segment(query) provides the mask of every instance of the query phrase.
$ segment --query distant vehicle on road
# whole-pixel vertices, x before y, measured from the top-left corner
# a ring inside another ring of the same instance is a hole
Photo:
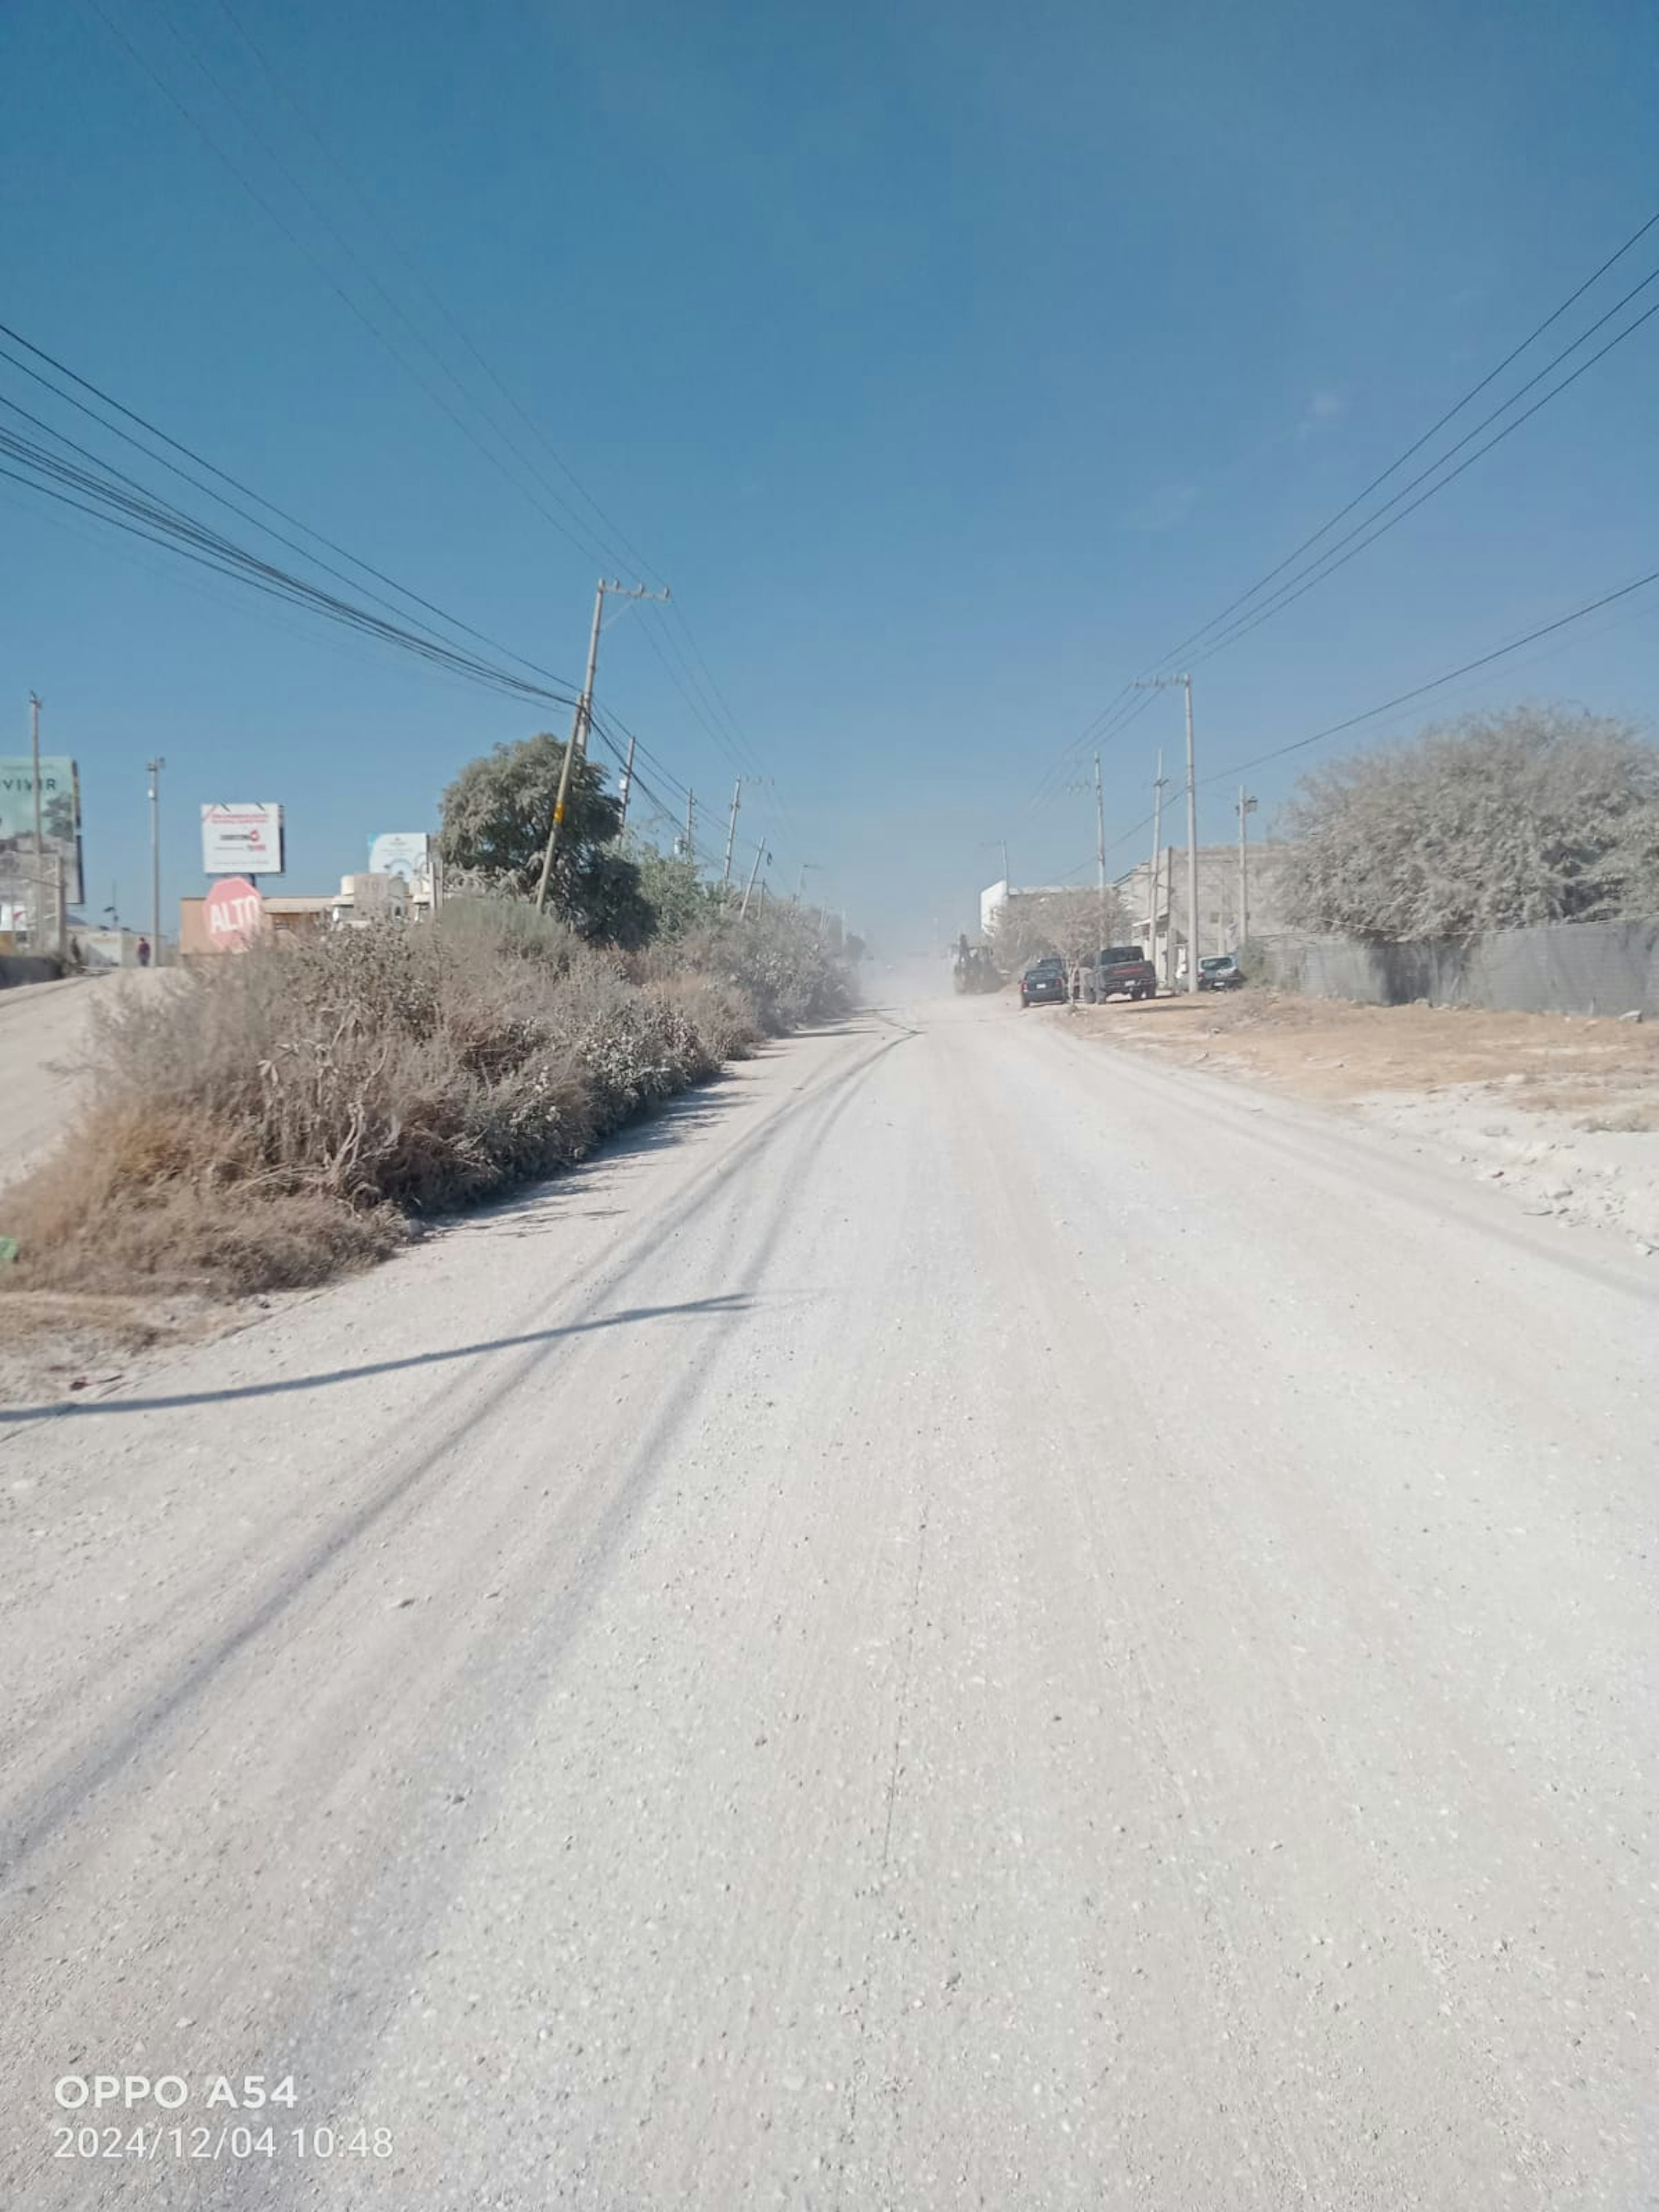
[[[1200,958],[1197,982],[1199,990],[1223,990],[1242,988],[1245,979],[1234,954],[1225,954]]]
[[[1064,962],[1057,957],[1042,959],[1028,969],[1021,978],[1019,992],[1022,1010],[1037,1003],[1070,1004],[1070,989]]]
[[[1117,995],[1127,995],[1136,1000],[1156,996],[1158,987],[1156,970],[1139,945],[1107,947],[1084,973],[1084,997],[1100,1003]]]
[[[970,945],[964,933],[959,937],[953,977],[954,988],[957,994],[982,994],[996,990],[1000,982],[989,947]]]

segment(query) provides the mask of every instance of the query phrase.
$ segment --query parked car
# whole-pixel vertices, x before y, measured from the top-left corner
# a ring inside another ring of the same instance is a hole
[[[1134,1000],[1155,997],[1158,988],[1156,970],[1139,945],[1107,947],[1085,973],[1083,996],[1100,1003],[1116,995],[1127,995]]]
[[[1069,1004],[1070,990],[1064,962],[1057,957],[1043,959],[1033,964],[1021,978],[1019,991],[1022,1010],[1034,1004]]]
[[[1200,958],[1196,987],[1200,990],[1224,990],[1241,988],[1245,979],[1234,954],[1225,954]]]

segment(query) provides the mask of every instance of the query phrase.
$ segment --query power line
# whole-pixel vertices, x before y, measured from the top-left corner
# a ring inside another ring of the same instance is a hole
[[[377,295],[533,480],[584,534],[579,538],[531,495],[522,478],[513,475],[319,261],[283,218],[226,153],[206,127],[104,11],[98,0],[87,1],[146,75],[346,305],[474,446],[513,481],[548,522],[574,544],[598,548],[608,562],[631,565],[662,581],[659,573],[634,547],[526,410],[405,250],[369,195],[356,185],[308,112],[227,0],[217,0],[222,11],[264,73],[475,363],[551,459],[573,489],[627,552],[627,559],[568,503],[479,397],[450,366],[359,254],[283,157],[250,119],[217,74],[159,3],[155,11],[175,40]],[[714,743],[758,781],[762,770],[716,684],[684,611],[677,607],[679,621],[717,703],[712,721],[674,668],[665,671]],[[694,690],[702,689],[675,647]]]
[[[1458,398],[1432,424],[1312,533],[1218,614],[1161,655],[1159,664],[1183,652],[1223,623],[1368,499],[1524,353],[1617,263],[1659,224],[1659,211],[1656,211],[1498,362]]]
[[[513,652],[510,648],[452,614],[339,544],[178,440],[9,326],[0,322],[0,333],[27,350],[30,355],[161,443],[288,524],[411,603],[436,616],[451,629],[463,632],[561,685],[569,681]],[[60,391],[37,371],[0,349],[0,358],[6,359],[62,402],[71,406],[142,452],[148,450],[114,423],[106,422],[70,393]],[[290,543],[253,518],[248,518],[281,542]],[[149,458],[171,469],[164,456],[151,453]],[[218,499],[210,486],[198,484],[197,488]],[[307,556],[321,568],[328,565]]]
[[[1640,292],[1659,279],[1658,268],[1533,378],[1373,514],[1282,586],[1265,605],[1231,626],[1194,658],[1202,662],[1272,617],[1352,559],[1454,481],[1567,388],[1659,312],[1659,302],[1647,308],[1588,359],[1448,473],[1384,522],[1381,518],[1478,434]],[[1358,536],[1361,540],[1339,559],[1329,557]]]
[[[1658,568],[1539,626],[1504,644],[1374,706],[1327,726],[1308,736],[1224,768],[1199,780],[1199,788],[1230,781],[1248,772],[1343,733],[1503,659],[1547,636],[1553,635],[1659,582]],[[1107,844],[1106,850],[1111,853],[1151,826],[1155,817],[1152,813]],[[1055,878],[1066,882],[1093,864],[1093,856]]]
[[[1555,324],[1618,262],[1659,224],[1659,212],[1656,212],[1648,218],[1589,274],[1574,290],[1527,333],[1525,337],[1498,362],[1458,398],[1455,402],[1352,498],[1332,515],[1290,553],[1233,599],[1216,615],[1191,632],[1160,655],[1146,672],[1149,673],[1161,667],[1216,629],[1227,623],[1229,617],[1244,607],[1287,568],[1291,568],[1297,560],[1364,502],[1376,489],[1410,460],[1483,391],[1492,385],[1512,363]],[[1033,802],[1043,796],[1056,776],[1062,773],[1074,754],[1090,742],[1115,732],[1108,730],[1107,726],[1115,714],[1121,716],[1124,702],[1133,690],[1133,682],[1125,684],[1091,720],[1085,728],[1064,748],[1061,753],[1046,771],[1033,797]],[[1654,279],[1650,276],[1635,289],[1575,340],[1516,392],[1468,433],[1444,454],[1425,472],[1413,480],[1413,483],[1421,483],[1425,475],[1431,475],[1467,443],[1469,437],[1478,435],[1480,429],[1496,419],[1497,416],[1504,412],[1544,375],[1591,335],[1642,289]],[[1266,611],[1257,610],[1256,613],[1240,624],[1234,626],[1227,639],[1218,641],[1197,659],[1209,658],[1209,652],[1219,650],[1221,643],[1230,641],[1232,636],[1243,635],[1246,629],[1254,626],[1258,615],[1262,619],[1266,619]],[[1575,376],[1589,368],[1614,344],[1620,343],[1645,319],[1645,315],[1629,326],[1590,361],[1582,364],[1579,371],[1574,373]],[[1399,498],[1405,495],[1401,493],[1357,527],[1361,530],[1368,529],[1386,512],[1388,507],[1396,504]],[[1528,419],[1530,414],[1537,411],[1537,405],[1508,428],[1518,428],[1521,422]],[[1320,556],[1321,562],[1337,549],[1330,546],[1325,555]],[[1568,378],[1556,390],[1563,390],[1575,378]],[[1461,468],[1443,480],[1449,483],[1455,475],[1462,473]],[[1333,573],[1335,567],[1343,564],[1338,562],[1323,573]],[[1482,452],[1489,450],[1491,445],[1499,441],[1494,438]],[[1291,603],[1288,596],[1280,602],[1285,605]],[[1363,545],[1354,548],[1356,552],[1364,550]],[[1470,457],[1471,460],[1480,458],[1478,453]],[[1300,596],[1300,592],[1297,591],[1290,596]],[[1344,538],[1340,544],[1346,544],[1349,538]],[[1405,519],[1402,513],[1395,520]],[[1404,512],[1408,513],[1413,510],[1408,507]],[[1546,397],[1556,396],[1553,392]],[[1408,485],[1405,489],[1409,490],[1413,487]],[[1311,566],[1318,567],[1318,562]],[[1122,726],[1121,719],[1118,726]],[[1420,501],[1413,504],[1422,504]],[[1350,532],[1350,538],[1356,533]]]
[[[233,540],[12,401],[3,402],[15,415],[44,430],[62,452],[9,430],[0,430],[0,451],[19,466],[1,471],[9,479],[188,560],[428,660],[514,696],[569,703],[569,695],[532,682],[442,638],[429,624],[415,630],[330,592]]]
[[[662,584],[665,580],[629,542],[626,535],[582,483],[489,362],[406,249],[372,195],[352,177],[311,115],[227,0],[216,3],[284,101],[292,110],[349,191],[352,192],[440,316],[499,394],[551,459],[569,483],[623,550],[620,555],[594,532],[593,545],[611,564],[633,567]],[[580,528],[592,529],[542,480],[550,496],[556,498]]]
[[[463,436],[546,521],[579,550],[587,554],[590,545],[538,500],[526,479],[507,465],[332,273],[266,195],[259,190],[185,100],[180,97],[97,0],[85,2],[166,100],[183,117],[210,151],[346,307]],[[339,248],[458,391],[473,405],[529,476],[556,499],[533,465],[464,385],[395,301],[234,100],[211,68],[198,56],[164,11],[156,11],[170,33]]]
[[[1603,595],[1443,674],[1407,690],[1379,704],[1331,725],[1310,735],[1225,769],[1200,780],[1203,785],[1230,780],[1253,769],[1305,749],[1385,714],[1502,659],[1659,582],[1658,568]]]

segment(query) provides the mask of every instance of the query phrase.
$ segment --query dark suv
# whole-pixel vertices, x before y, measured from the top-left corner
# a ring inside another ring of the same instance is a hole
[[[1058,957],[1041,960],[1030,968],[1022,977],[1019,987],[1020,1004],[1023,1009],[1039,1003],[1070,1004],[1070,991],[1064,963]]]
[[[1109,947],[1100,953],[1090,975],[1093,999],[1099,1003],[1122,994],[1134,1000],[1156,997],[1158,989],[1157,972],[1139,945]]]

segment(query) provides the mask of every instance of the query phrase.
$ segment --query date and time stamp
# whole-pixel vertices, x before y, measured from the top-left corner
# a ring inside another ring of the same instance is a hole
[[[132,2161],[373,2161],[392,2160],[396,2148],[392,2129],[349,2119],[314,2123],[304,2115],[301,2090],[294,2075],[66,2074],[53,2082],[51,2156],[55,2160]]]

